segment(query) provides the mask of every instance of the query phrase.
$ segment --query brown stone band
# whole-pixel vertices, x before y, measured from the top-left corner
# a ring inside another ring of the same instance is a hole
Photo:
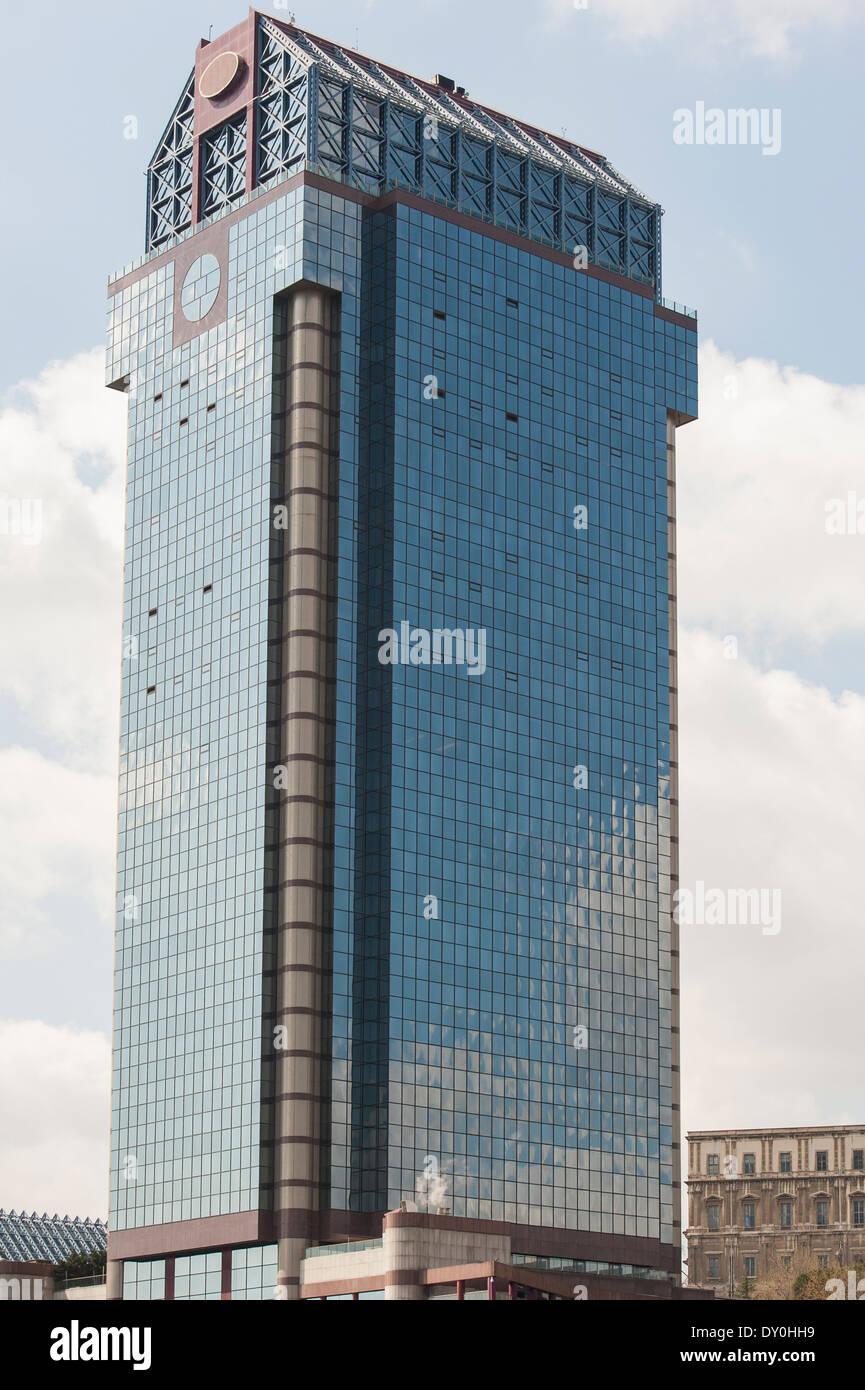
[[[676,1273],[680,1248],[649,1238],[458,1217],[396,1211],[388,1213],[366,1213],[324,1208],[317,1215],[318,1231],[311,1237],[325,1243],[381,1237],[383,1225],[417,1226],[421,1228],[509,1235],[514,1249],[519,1253],[645,1266]],[[222,1247],[272,1243],[277,1236],[273,1211],[259,1210],[245,1213],[146,1227],[108,1233],[109,1259],[150,1258]]]

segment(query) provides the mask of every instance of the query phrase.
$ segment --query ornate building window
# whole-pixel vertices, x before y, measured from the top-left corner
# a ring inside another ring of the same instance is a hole
[[[257,106],[257,181],[260,185],[275,177],[284,177],[296,166],[301,164],[306,154],[309,76],[307,66],[262,24],[260,31],[259,68],[259,98]]]
[[[203,217],[209,217],[229,206],[244,195],[246,183],[246,118],[245,112],[208,133],[201,141],[202,175],[201,213]]]
[[[191,226],[192,165],[193,151],[193,79],[191,76],[148,167],[147,251],[169,242]]]

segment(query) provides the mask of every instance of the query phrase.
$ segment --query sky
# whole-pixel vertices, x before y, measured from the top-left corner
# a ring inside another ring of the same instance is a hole
[[[865,1122],[861,1049],[861,981],[865,958],[859,872],[865,779],[865,370],[861,335],[863,186],[858,138],[864,8],[858,0],[652,0],[540,0],[536,4],[369,1],[296,8],[298,24],[425,77],[444,71],[479,100],[597,149],[664,207],[664,295],[700,311],[700,419],[678,431],[679,680],[681,885],[780,894],[773,928],[682,924],[683,1127],[687,1128]],[[199,37],[220,33],[246,16],[240,3],[154,0],[144,9],[79,0],[75,7],[47,2],[37,24],[20,8],[5,14],[7,119],[27,135],[4,143],[0,363],[0,498],[41,501],[0,544],[0,1207],[105,1217],[119,669],[125,399],[102,386],[106,275],[143,254],[144,169],[190,70]],[[682,143],[690,119],[695,136],[703,113],[745,107],[765,113],[758,143]]]

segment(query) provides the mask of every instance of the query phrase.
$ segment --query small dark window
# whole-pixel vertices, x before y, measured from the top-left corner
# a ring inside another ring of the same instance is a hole
[[[148,613],[148,617],[152,617],[157,615],[157,608],[153,606]]]
[[[214,402],[207,405],[207,412],[213,412],[216,408],[216,403]]]
[[[189,378],[181,379],[180,385],[181,389],[183,389],[189,386]]]
[[[203,593],[207,594],[212,591],[212,584],[208,584],[203,587]]]
[[[506,419],[510,422],[517,422],[519,418],[517,414],[510,412],[506,412]]]
[[[186,417],[182,417],[179,422],[181,427],[188,425],[188,416]]]
[[[828,1151],[816,1151],[816,1171],[823,1172],[828,1171]]]
[[[149,695],[154,694],[156,690],[156,686],[152,685],[147,688],[147,694]]]
[[[438,320],[445,320],[446,316],[445,312],[440,310],[434,310],[434,318]]]
[[[154,402],[160,402],[163,398],[163,394],[160,390],[160,392],[156,394],[153,398]]]
[[[508,297],[506,301],[507,306],[511,308],[518,308],[518,302],[516,299]]]

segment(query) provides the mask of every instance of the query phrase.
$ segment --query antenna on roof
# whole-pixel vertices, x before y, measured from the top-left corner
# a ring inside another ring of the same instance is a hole
[[[211,23],[209,27],[208,42],[212,41],[212,36],[213,24]]]

